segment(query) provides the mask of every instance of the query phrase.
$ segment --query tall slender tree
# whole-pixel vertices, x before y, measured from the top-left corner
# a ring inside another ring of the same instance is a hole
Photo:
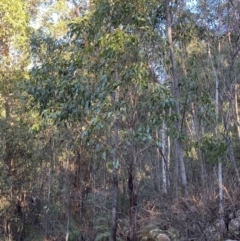
[[[172,17],[171,17],[173,13],[171,12],[170,7],[171,1],[167,0],[165,1],[166,15],[166,34],[168,41],[169,52],[172,70],[173,88],[172,86],[173,95],[175,99],[175,106],[176,120],[175,124],[176,132],[177,130],[179,136],[176,136],[174,140],[175,150],[175,176],[178,177],[178,170],[180,170],[180,174],[181,182],[185,194],[187,194],[187,181],[185,167],[182,150],[181,138],[180,138],[182,130],[181,124],[180,101],[180,84],[178,79],[176,62],[174,52],[174,48],[172,34]],[[177,179],[176,182],[177,184]]]

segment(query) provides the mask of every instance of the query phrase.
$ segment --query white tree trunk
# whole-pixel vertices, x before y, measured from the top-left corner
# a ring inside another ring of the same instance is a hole
[[[166,33],[168,40],[169,47],[170,59],[172,66],[173,89],[173,95],[175,99],[175,113],[178,117],[180,117],[180,100],[179,83],[177,73],[176,63],[173,49],[172,30],[172,24],[170,8],[170,2],[169,0],[165,0],[166,12],[167,19],[166,24]],[[178,178],[178,169],[179,167],[181,182],[184,192],[185,196],[187,193],[187,180],[186,176],[185,165],[183,159],[183,154],[181,142],[177,136],[174,140],[175,148],[175,170],[176,178]],[[181,120],[178,118],[175,123],[176,130],[181,133]],[[176,179],[176,183],[177,185],[177,181]]]
[[[162,159],[161,157],[162,161],[162,185],[163,193],[166,194],[167,194],[167,171],[166,154],[166,125],[164,121],[163,120],[161,133],[162,137],[161,136],[162,140]]]
[[[224,228],[222,225],[222,224],[224,220],[223,200],[223,189],[222,170],[222,161],[218,158],[217,163],[218,161],[218,178],[219,196],[219,209],[220,227],[222,233],[224,232]],[[216,119],[215,130],[215,134],[218,135],[218,128],[219,110],[219,81],[218,77],[217,72],[214,66],[211,54],[210,48],[208,45],[208,54],[210,61],[212,69],[215,79],[215,107]],[[220,43],[219,45],[219,53],[220,51]]]

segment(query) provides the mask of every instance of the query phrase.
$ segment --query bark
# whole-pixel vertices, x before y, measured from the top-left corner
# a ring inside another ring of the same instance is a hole
[[[112,207],[112,217],[111,230],[109,240],[112,241],[116,241],[117,223],[117,214],[118,194],[118,161],[117,157],[118,139],[118,131],[119,127],[118,122],[118,116],[116,112],[115,114],[113,126],[114,126],[113,140],[114,144],[113,161],[112,183],[112,196],[113,200]],[[115,92],[115,96],[114,100],[115,106],[118,105],[119,99],[119,86]],[[118,75],[116,72],[116,81],[118,81]]]
[[[52,138],[50,138],[51,152],[51,156],[49,169],[48,178],[48,189],[47,200],[50,204],[51,195],[52,179],[52,172],[54,168],[54,152],[55,146],[54,139]]]
[[[167,167],[168,171],[170,167],[170,161],[171,147],[171,142],[170,135],[168,135],[167,142],[167,152],[166,157]],[[171,108],[169,111],[169,117],[171,114]],[[169,180],[169,175],[168,177],[168,182]]]
[[[167,168],[166,157],[165,159],[166,155],[166,125],[164,121],[163,120],[162,127],[162,132],[161,130],[162,138],[162,184],[163,194],[167,195]]]
[[[238,139],[240,139],[240,120],[238,108],[238,95],[239,85],[237,84],[235,84],[234,99],[235,97],[235,111],[236,115],[237,127]]]
[[[69,157],[67,157],[67,161],[66,176],[66,209],[67,215],[66,232],[65,241],[68,241],[69,240],[70,224],[70,183],[69,176],[70,172],[69,163]]]
[[[167,143],[168,140],[166,136],[166,126],[165,122],[162,123],[161,136],[161,140],[162,148],[157,147],[156,149],[157,157],[156,167],[158,187],[157,190],[160,191],[161,194],[166,195],[167,193],[167,189],[169,185],[169,183],[167,173],[169,162],[168,162]],[[159,142],[160,140],[158,130],[156,132],[156,137]]]
[[[161,159],[162,155],[161,157],[161,152],[158,146],[157,145],[156,152],[157,156],[155,165],[156,167],[156,173],[157,185],[158,183],[157,187],[157,191],[160,192],[161,190],[162,181],[161,180]],[[156,134],[156,138],[157,142],[160,142],[159,133],[159,131],[157,127]]]
[[[166,15],[167,19],[166,24],[166,34],[168,39],[170,58],[171,63],[172,67],[173,89],[173,95],[175,99],[175,110],[174,108],[175,113],[178,117],[178,118],[175,123],[175,127],[178,132],[181,132],[181,120],[179,119],[180,115],[180,98],[179,83],[177,73],[177,69],[176,64],[173,47],[172,32],[172,26],[171,13],[169,5],[170,5],[170,1],[169,0],[165,0],[166,10]],[[178,168],[180,172],[181,183],[184,191],[185,196],[187,193],[187,180],[186,176],[185,165],[183,159],[183,155],[182,146],[180,141],[179,138],[175,137],[174,141],[175,149],[175,174],[177,179],[178,177]]]
[[[219,197],[219,209],[220,227],[220,232],[222,233],[224,232],[224,228],[222,224],[224,223],[224,218],[223,199],[223,189],[222,170],[222,161],[217,157],[218,158],[217,163],[218,161],[218,179]],[[215,79],[215,108],[216,118],[215,131],[216,137],[218,134],[218,128],[219,110],[219,80],[216,69],[215,69],[212,58],[210,48],[208,45],[208,54],[210,62]],[[220,54],[220,45],[219,43],[218,50]]]
[[[81,161],[81,151],[78,151],[77,149],[76,154],[75,161],[77,166],[78,172],[77,170],[76,176],[78,179],[76,181],[76,185],[80,186],[79,187],[79,214],[81,221],[83,216],[84,210],[84,186],[83,175],[84,171],[83,168],[84,166]]]
[[[129,166],[128,175],[128,185],[130,204],[130,211],[129,215],[130,221],[130,227],[128,239],[130,241],[134,241],[137,239],[136,230],[136,220],[135,222],[136,216],[137,197],[134,182],[134,164],[132,159],[131,163],[132,162]],[[133,157],[134,159],[134,156]]]

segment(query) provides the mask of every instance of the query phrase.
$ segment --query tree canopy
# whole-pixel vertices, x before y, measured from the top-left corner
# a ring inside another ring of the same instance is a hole
[[[0,3],[0,126],[2,135],[0,139],[0,240],[77,240],[132,240],[216,240],[239,239],[239,162],[239,149],[238,144],[240,136],[239,101],[239,6],[239,1],[211,1],[205,0],[191,1],[101,0],[95,1],[61,0],[41,1],[5,0]]]

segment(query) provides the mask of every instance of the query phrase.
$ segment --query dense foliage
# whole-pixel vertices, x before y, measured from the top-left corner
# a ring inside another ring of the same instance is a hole
[[[239,150],[238,143],[240,138],[239,99],[239,1],[211,0],[183,1],[115,0],[81,1],[75,0],[41,1],[5,0],[0,3],[0,111],[0,126],[2,134],[0,140],[0,240],[90,240],[132,240],[223,240],[229,238],[239,239],[240,224],[238,215],[239,207]]]

